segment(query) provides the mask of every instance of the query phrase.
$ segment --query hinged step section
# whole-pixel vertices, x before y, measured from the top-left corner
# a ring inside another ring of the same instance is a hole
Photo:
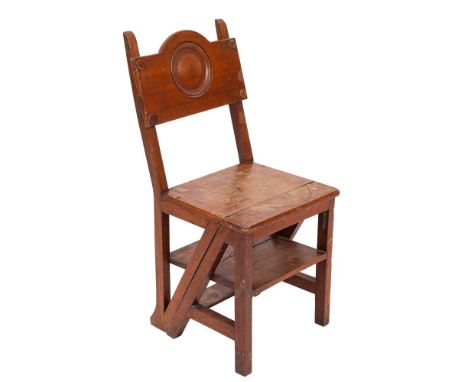
[[[317,263],[326,259],[327,253],[282,237],[276,236],[269,240],[256,244],[253,251],[253,262],[254,269],[253,292],[256,295],[276,284],[287,279],[301,271]],[[211,278],[214,281],[231,289],[234,289],[234,251],[232,247],[228,247],[223,257]],[[180,267],[185,268],[190,259],[193,254],[198,242],[196,242],[172,252],[170,256],[170,262]]]

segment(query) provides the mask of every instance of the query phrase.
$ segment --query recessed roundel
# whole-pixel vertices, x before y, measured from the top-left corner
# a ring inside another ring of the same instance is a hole
[[[210,85],[212,77],[212,68],[209,58],[203,49],[198,45],[192,42],[187,42],[178,46],[174,51],[171,62],[171,75],[177,87],[185,94],[192,97],[197,97],[203,95],[208,89]]]

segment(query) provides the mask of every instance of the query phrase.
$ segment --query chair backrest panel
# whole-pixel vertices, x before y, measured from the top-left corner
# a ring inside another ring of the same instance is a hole
[[[136,57],[130,59],[131,72],[134,78],[137,101],[137,106],[142,115],[145,127],[149,128],[162,123],[228,104],[232,104],[247,98],[242,72],[235,39],[229,38],[210,42],[199,33],[192,31],[179,31],[168,38],[162,45],[158,54]]]

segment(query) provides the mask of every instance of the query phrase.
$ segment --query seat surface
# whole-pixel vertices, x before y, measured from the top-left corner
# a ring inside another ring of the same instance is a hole
[[[255,163],[242,163],[188,182],[171,188],[163,193],[162,198],[164,203],[173,203],[192,211],[214,221],[221,221],[245,231],[277,217],[294,211],[338,196],[339,192],[336,188]]]

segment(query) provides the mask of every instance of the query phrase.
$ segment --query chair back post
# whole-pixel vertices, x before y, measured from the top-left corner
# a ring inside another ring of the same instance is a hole
[[[140,57],[139,50],[136,38],[133,32],[128,31],[123,33],[126,51],[129,72],[136,111],[141,134],[153,188],[154,196],[159,202],[162,191],[167,190],[168,186],[158,138],[155,126],[148,128],[145,125],[144,117],[140,106],[141,102],[137,91],[136,74],[136,68],[132,63],[136,58]]]
[[[236,143],[240,163],[253,162],[253,156],[244,110],[242,100],[229,105],[230,112]],[[226,23],[221,19],[216,19],[215,23],[218,40],[229,39],[229,34]]]

